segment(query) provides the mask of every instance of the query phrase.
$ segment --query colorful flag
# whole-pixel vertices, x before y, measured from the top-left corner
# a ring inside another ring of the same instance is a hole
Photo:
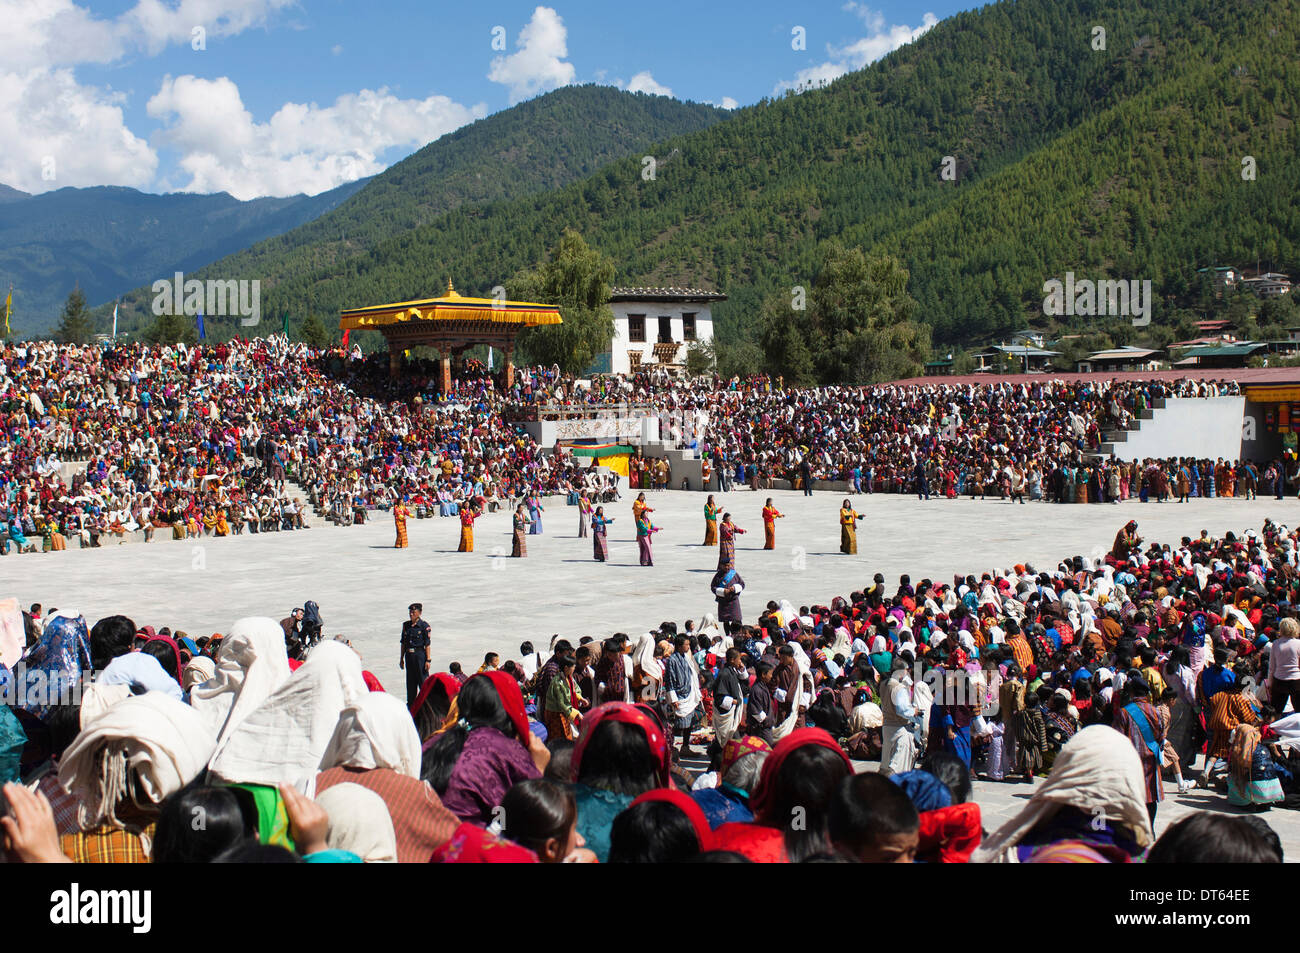
[[[12,309],[12,304],[13,288],[11,283],[5,305],[5,331],[6,335],[11,333],[10,322],[10,317]]]
[[[200,340],[204,340],[206,336],[205,331],[204,316],[201,310],[200,310],[197,316],[197,320],[198,336]]]
[[[487,369],[492,372],[493,369],[493,350],[490,345],[488,348],[488,356]]]
[[[344,330],[342,337],[342,346],[345,350],[348,345],[350,333],[350,328]]]

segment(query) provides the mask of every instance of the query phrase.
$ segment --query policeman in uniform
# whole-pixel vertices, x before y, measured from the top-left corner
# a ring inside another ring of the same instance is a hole
[[[401,654],[398,666],[405,669],[408,695],[408,706],[414,703],[419,693],[422,683],[427,676],[431,660],[431,632],[429,624],[421,618],[423,604],[415,603],[409,606],[410,619],[403,624],[401,639]]]

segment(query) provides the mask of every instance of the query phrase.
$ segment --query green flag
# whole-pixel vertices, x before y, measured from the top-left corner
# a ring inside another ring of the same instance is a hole
[[[282,313],[283,332],[287,338],[289,332],[289,314],[287,310]]]

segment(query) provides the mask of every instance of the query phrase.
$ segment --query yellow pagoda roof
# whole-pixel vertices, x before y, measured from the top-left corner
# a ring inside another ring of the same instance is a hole
[[[527,327],[561,324],[562,320],[558,306],[531,302],[522,302],[493,298],[464,297],[456,292],[449,280],[447,290],[441,297],[342,310],[340,320],[340,329],[372,329],[412,321],[439,321],[474,320],[516,325]]]

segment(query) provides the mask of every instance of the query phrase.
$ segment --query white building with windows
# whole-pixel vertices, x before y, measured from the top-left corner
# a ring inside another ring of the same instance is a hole
[[[712,303],[727,300],[724,294],[698,289],[674,287],[647,288],[641,287],[621,287],[612,289],[610,304],[613,312],[615,329],[608,354],[598,356],[594,372],[627,374],[644,365],[653,365],[670,369],[684,367],[688,348],[692,342],[711,342],[713,338]]]

